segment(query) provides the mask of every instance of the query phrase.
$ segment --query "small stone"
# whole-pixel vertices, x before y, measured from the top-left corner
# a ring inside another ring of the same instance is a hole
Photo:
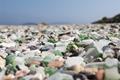
[[[16,76],[15,77],[17,78],[25,76],[28,72],[25,71],[25,70],[21,70],[16,72]]]
[[[36,78],[35,80],[39,79],[37,80],[43,80],[44,79],[41,73],[38,73],[33,76],[33,78]],[[35,79],[33,79],[33,80],[34,80]]]
[[[84,71],[84,67],[78,64],[79,65],[75,65],[74,64],[73,69],[75,72],[76,73],[78,73]]]
[[[75,65],[78,65],[79,64],[84,66],[85,64],[83,60],[85,60],[81,57],[68,57],[65,61],[65,67],[71,67]]]
[[[42,53],[42,51],[48,51],[50,49],[46,47],[47,48],[44,47],[39,49]]]
[[[106,57],[114,57],[115,56],[115,52],[110,48],[108,48],[105,50],[104,51],[103,57],[105,58]]]
[[[96,76],[97,80],[104,80],[104,73],[105,73],[104,69],[98,69],[97,73],[96,71]]]
[[[6,61],[4,61],[6,60],[1,57],[0,58],[0,68],[5,68]]]
[[[63,66],[64,64],[64,59],[63,58],[59,59],[61,58],[57,59],[56,59],[50,62],[49,62],[48,66],[54,68],[59,68]]]
[[[74,79],[75,80],[96,80],[96,76],[95,75],[88,72],[80,72],[80,73],[73,75]]]
[[[1,43],[0,45],[4,46],[5,47],[15,47],[16,45],[16,43],[14,42],[10,43]]]
[[[27,47],[31,49],[29,50],[36,50],[37,48],[38,47],[31,45],[33,46],[29,46]]]
[[[102,39],[100,40],[95,42],[94,45],[97,49],[99,53],[103,53],[103,50],[102,50],[104,46],[108,45],[110,42],[109,40]]]
[[[19,56],[15,57],[15,61],[17,65],[24,65],[25,63],[25,61],[23,57],[17,57]]]
[[[92,60],[94,59],[100,54],[96,48],[89,48],[85,54],[84,58],[83,56],[85,62],[89,63],[90,62],[94,61]]]
[[[10,75],[5,75],[3,79],[4,80],[14,80],[15,78],[16,77],[12,74],[8,74]]]
[[[66,74],[62,73],[55,73],[55,74],[49,77],[48,80],[74,80],[71,75]]]
[[[118,60],[116,59],[107,58],[105,62],[105,63],[107,67],[105,70],[105,80],[119,80],[120,78],[120,73],[119,75],[117,64],[118,66]],[[113,75],[113,73],[114,73],[114,74]]]

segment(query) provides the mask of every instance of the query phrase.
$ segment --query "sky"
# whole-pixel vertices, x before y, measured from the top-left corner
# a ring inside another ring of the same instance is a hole
[[[119,13],[120,13],[120,0],[0,0],[0,24],[15,24],[32,23],[38,23],[45,22],[51,24],[62,24],[69,23],[73,24],[73,23],[77,24],[90,23],[99,19],[100,19],[105,16],[110,17],[115,15]]]

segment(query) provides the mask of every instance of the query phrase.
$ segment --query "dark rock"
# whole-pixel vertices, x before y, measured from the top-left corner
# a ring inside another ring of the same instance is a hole
[[[1,46],[0,44],[0,48],[3,48],[2,44]]]
[[[29,50],[34,50],[39,49],[37,47],[32,45],[33,46],[29,46],[27,47],[31,49]]]
[[[43,48],[38,49],[42,52],[43,51],[48,51],[50,49],[48,48],[43,47]]]
[[[81,80],[97,80],[95,75],[90,73],[85,72],[81,72],[78,74],[73,75],[74,80],[80,79]]]
[[[8,47],[10,48],[6,48],[5,52],[6,50],[6,53],[15,53],[16,52],[16,48],[12,47]]]
[[[100,23],[120,23],[120,14],[118,14],[115,16],[110,18],[104,17],[100,20],[93,22],[93,24]]]

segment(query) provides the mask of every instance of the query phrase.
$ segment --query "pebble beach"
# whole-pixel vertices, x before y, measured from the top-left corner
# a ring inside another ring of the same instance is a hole
[[[0,80],[120,80],[120,72],[119,74],[120,68],[120,23],[115,23],[117,24],[87,24],[79,25],[75,24],[71,25],[50,25],[46,24],[30,25],[0,25]]]

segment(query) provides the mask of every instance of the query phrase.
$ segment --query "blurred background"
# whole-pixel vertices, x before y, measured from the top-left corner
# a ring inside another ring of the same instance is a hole
[[[39,23],[44,22],[51,24],[85,24],[90,23],[99,19],[100,19],[105,16],[110,17],[115,15],[119,13],[120,13],[120,0],[0,0],[0,24],[26,24],[28,23],[35,24]]]

